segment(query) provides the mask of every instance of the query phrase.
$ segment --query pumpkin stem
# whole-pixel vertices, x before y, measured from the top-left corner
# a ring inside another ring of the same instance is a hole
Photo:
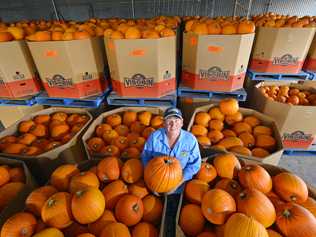
[[[241,199],[247,198],[245,197],[247,196],[245,192],[241,192],[239,195]]]
[[[164,160],[165,164],[172,164],[172,160],[170,159],[166,159]]]
[[[136,212],[138,212],[139,208],[138,204],[134,204],[136,205],[133,205],[133,210]]]
[[[237,189],[237,184],[235,183],[231,183],[231,187],[234,189]]]
[[[28,230],[26,228],[22,228],[21,231],[21,236],[28,236]]]
[[[291,201],[296,202],[297,201],[297,197],[295,195],[291,195],[293,196],[290,196]]]
[[[252,167],[250,166],[246,166],[245,169],[247,171],[251,171],[252,169]]]
[[[56,202],[56,200],[54,199],[49,199],[47,205],[49,206],[47,207],[52,207]]]
[[[75,193],[77,197],[81,197],[84,193],[84,190],[78,190],[80,191],[76,191],[76,193]]]
[[[286,209],[285,209],[282,214],[284,217],[288,218],[292,215],[291,214],[290,210]]]
[[[85,172],[80,172],[80,176],[84,176],[85,174]]]

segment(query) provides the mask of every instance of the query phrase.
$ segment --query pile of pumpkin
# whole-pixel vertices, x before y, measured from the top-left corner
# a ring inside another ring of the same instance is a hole
[[[133,111],[124,111],[126,112],[112,114],[104,118],[104,122],[96,126],[94,135],[87,140],[88,149],[91,155],[96,157],[115,156],[125,159],[130,158],[139,158],[147,138],[157,129],[163,127],[163,117],[160,115],[155,115],[148,111],[137,112]]]
[[[263,94],[266,97],[273,100],[283,103],[285,103],[293,105],[306,105],[304,106],[316,105],[316,93],[313,93],[306,90],[300,90],[299,88],[291,87],[287,85],[278,86],[274,85],[270,85],[272,86],[261,86],[259,89]]]
[[[1,165],[0,168],[0,214],[6,206],[7,206],[10,201],[12,201],[25,186],[26,179],[23,168],[19,167],[13,167],[6,165]]]
[[[231,153],[215,156],[213,163],[203,162],[201,168],[194,178],[186,184],[184,192],[184,202],[180,214],[179,225],[186,236],[209,237],[307,237],[316,236],[316,201],[312,198],[308,196],[308,189],[305,183],[301,178],[290,172],[281,172],[274,176],[270,176],[269,172],[261,166],[256,164],[249,164],[242,167],[237,158]]]
[[[2,153],[22,155],[25,156],[35,156],[53,149],[66,143],[81,130],[90,119],[88,115],[84,114],[68,114],[64,112],[57,112],[50,114],[38,115],[31,119],[19,122],[17,134],[10,135],[0,138],[0,150]]]
[[[157,237],[159,232],[158,227],[161,220],[163,204],[161,199],[149,193],[143,179],[143,167],[140,159],[129,159],[124,162],[116,157],[107,157],[99,161],[95,166],[89,165],[90,169],[82,172],[78,169],[77,165],[71,164],[62,165],[53,172],[50,178],[50,184],[36,189],[27,197],[25,204],[25,211],[15,214],[6,221],[1,230],[1,237],[10,237],[15,233],[20,236],[26,236],[45,237],[50,236],[59,237],[113,237],[117,236],[124,237]]]
[[[239,111],[238,101],[229,97],[229,99],[220,100],[219,106],[212,107],[206,112],[197,112],[194,118],[194,124],[190,130],[196,137],[200,145],[206,147],[212,146],[213,149],[226,150],[236,153],[248,156],[253,156],[263,158],[267,156],[272,152],[276,150],[277,146],[276,140],[273,136],[273,131],[270,127],[263,125],[259,119],[253,115],[245,116]]]
[[[245,34],[254,33],[255,29],[255,25],[253,21],[237,17],[220,17],[214,18],[202,17],[198,19],[194,18],[188,19],[185,23],[185,32],[193,32],[199,35],[217,35],[221,34],[225,35],[238,34]]]
[[[266,14],[262,14],[254,16],[253,15],[253,20],[255,23],[256,27],[267,27],[280,28],[291,27],[295,28],[310,27],[316,27],[315,16],[306,16],[302,17],[286,15],[282,15],[273,13],[268,13]]]

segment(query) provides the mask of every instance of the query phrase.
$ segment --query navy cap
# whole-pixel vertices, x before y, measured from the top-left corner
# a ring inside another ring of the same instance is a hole
[[[168,119],[166,118],[174,116],[177,117],[181,119],[183,119],[182,114],[182,113],[178,108],[174,107],[169,107],[171,108],[166,109],[164,113],[164,119]]]

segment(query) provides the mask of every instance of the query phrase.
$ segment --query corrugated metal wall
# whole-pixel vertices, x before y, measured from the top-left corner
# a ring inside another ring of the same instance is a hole
[[[206,15],[211,16],[228,15],[232,15],[234,10],[234,0],[55,0],[58,10],[65,19],[72,19],[79,20],[86,19],[90,17],[99,17],[106,18],[115,16],[118,17],[148,17],[159,15]],[[51,0],[0,0],[0,18],[6,21],[13,21],[23,19],[53,19],[54,13]],[[256,14],[268,11],[277,12],[285,14],[298,15],[316,15],[316,0],[265,0],[253,0],[250,14]],[[246,15],[249,0],[238,0],[244,7],[238,7],[236,10],[237,15]]]

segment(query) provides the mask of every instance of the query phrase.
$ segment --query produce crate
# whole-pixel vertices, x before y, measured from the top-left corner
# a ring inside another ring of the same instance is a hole
[[[35,104],[36,104],[36,95],[32,96],[28,96],[21,98],[9,99],[11,98],[0,98],[0,106],[31,106]]]
[[[307,73],[302,71],[300,73],[296,74],[288,74],[282,73],[284,74],[273,73],[269,73],[257,72],[248,69],[247,73],[247,77],[252,80],[256,81],[265,80],[309,80],[310,78],[310,74]]]

